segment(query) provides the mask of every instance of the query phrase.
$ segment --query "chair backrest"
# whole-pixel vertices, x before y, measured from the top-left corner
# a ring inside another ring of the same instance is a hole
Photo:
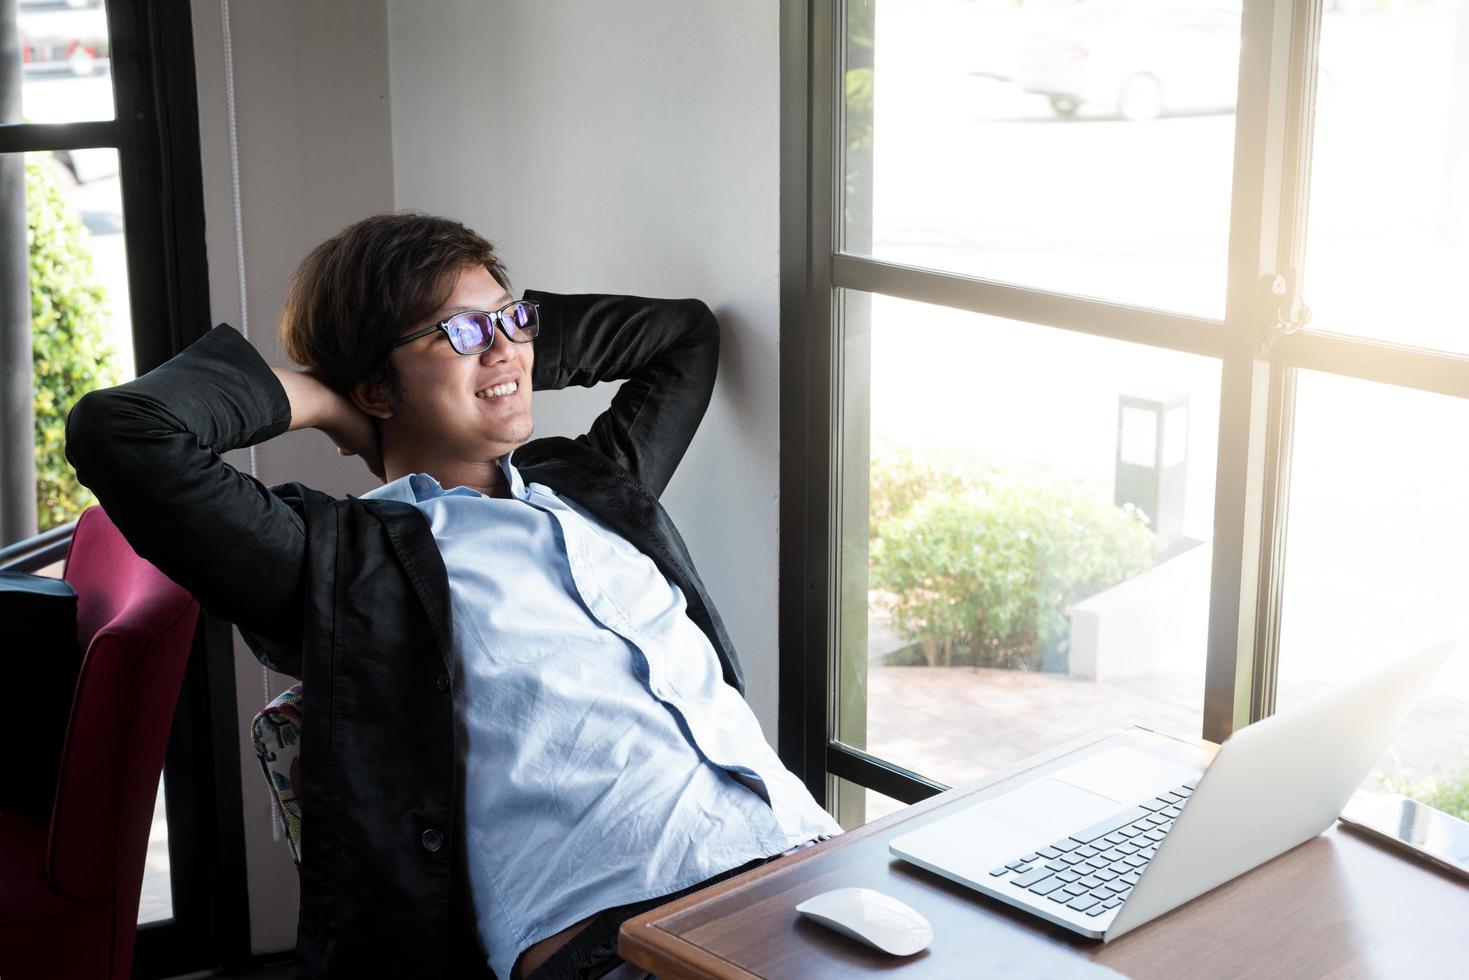
[[[129,976],[139,896],[154,803],[177,698],[197,622],[198,606],[189,594],[136,554],[100,507],[92,507],[79,519],[66,560],[64,577],[78,593],[78,641],[85,654],[71,709],[52,818],[46,876],[55,890],[80,902],[107,902],[113,907],[112,976]]]
[[[277,696],[256,715],[251,724],[252,744],[283,821],[294,863],[299,872],[302,816],[300,747],[302,731],[303,684],[297,683]]]

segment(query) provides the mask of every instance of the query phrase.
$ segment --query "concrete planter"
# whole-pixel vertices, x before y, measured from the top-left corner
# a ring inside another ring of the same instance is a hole
[[[1080,679],[1107,681],[1164,673],[1183,673],[1202,676],[1206,656],[1210,574],[1212,550],[1208,543],[1198,544],[1143,573],[1073,605],[1066,674]]]

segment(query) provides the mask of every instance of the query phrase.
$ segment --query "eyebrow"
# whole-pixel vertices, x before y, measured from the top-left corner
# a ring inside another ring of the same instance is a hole
[[[464,312],[481,310],[481,307],[473,306],[455,306],[443,310],[438,318],[440,321]],[[516,301],[507,294],[502,294],[504,299],[485,309],[484,312],[492,312]]]

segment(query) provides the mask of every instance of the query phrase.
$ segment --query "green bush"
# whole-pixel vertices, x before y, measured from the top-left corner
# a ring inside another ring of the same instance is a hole
[[[95,498],[78,484],[64,456],[65,417],[73,404],[86,391],[118,383],[108,331],[105,292],[97,280],[89,245],[89,234],[63,195],[58,166],[50,157],[26,163],[27,226],[30,262],[36,439],[36,492],[39,529],[44,530],[74,520]]]
[[[869,541],[879,538],[878,530],[889,519],[909,512],[917,503],[929,496],[956,496],[984,490],[991,485],[993,474],[974,459],[972,455],[953,451],[939,450],[916,454],[904,448],[877,447],[873,451],[869,474]]]
[[[1065,653],[1072,604],[1152,567],[1157,553],[1157,539],[1137,513],[1114,505],[1083,487],[1038,474],[1003,478],[959,457],[932,460],[914,469],[912,480],[902,474],[902,458],[875,464],[871,500],[875,526],[870,548],[872,586],[891,595],[896,628],[921,643],[927,662],[1036,668],[1044,657]]]

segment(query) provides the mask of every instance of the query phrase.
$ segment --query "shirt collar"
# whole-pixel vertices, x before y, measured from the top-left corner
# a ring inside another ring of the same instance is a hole
[[[361,495],[361,499],[384,499],[416,504],[440,497],[456,495],[483,496],[479,492],[467,487],[459,486],[446,490],[433,476],[425,473],[413,473],[392,481]],[[518,470],[511,461],[512,454],[507,453],[499,459],[499,465],[508,482],[512,498],[523,500],[528,499],[529,493]]]
[[[513,451],[500,458],[501,468],[507,479],[512,497],[522,500],[528,499],[529,493],[518,470],[511,461]]]

